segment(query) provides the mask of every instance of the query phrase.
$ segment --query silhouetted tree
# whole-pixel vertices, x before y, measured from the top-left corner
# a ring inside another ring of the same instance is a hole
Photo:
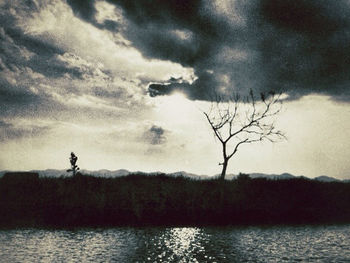
[[[68,169],[67,172],[73,172],[73,176],[75,176],[77,171],[80,169],[76,164],[76,163],[78,159],[78,157],[72,152],[71,151],[71,155],[69,159],[70,159],[71,167],[71,169]]]
[[[284,134],[275,127],[274,122],[274,118],[281,110],[281,105],[280,94],[275,94],[273,91],[266,95],[261,93],[260,100],[257,101],[252,90],[248,96],[242,99],[237,95],[232,98],[224,100],[222,98],[216,97],[215,101],[211,104],[210,110],[204,113],[213,131],[215,136],[220,142],[222,146],[223,162],[219,164],[223,166],[220,178],[224,181],[229,160],[237,153],[239,147],[244,144],[248,144],[265,140],[273,142],[285,138]]]

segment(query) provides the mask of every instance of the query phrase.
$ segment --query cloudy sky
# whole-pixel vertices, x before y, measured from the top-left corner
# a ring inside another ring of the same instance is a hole
[[[78,165],[85,169],[121,169],[170,172],[183,170],[199,174],[213,175],[220,172],[221,150],[201,110],[208,108],[213,92],[227,96],[234,93],[246,94],[251,88],[255,94],[272,90],[284,93],[283,110],[276,121],[276,126],[285,132],[289,140],[275,144],[267,143],[244,146],[230,162],[228,173],[248,172],[279,173],[285,172],[311,177],[326,175],[341,178],[350,178],[350,89],[350,2],[346,0],[188,0],[109,0],[105,1],[97,0],[0,0],[0,170],[61,169],[69,168],[69,152],[74,151],[79,158]]]

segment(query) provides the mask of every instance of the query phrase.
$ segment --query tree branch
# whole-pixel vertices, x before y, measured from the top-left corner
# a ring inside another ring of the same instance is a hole
[[[218,130],[214,125],[212,121],[211,121],[209,116],[208,114],[204,112],[204,114],[206,117],[217,138],[223,143],[224,142],[219,132],[218,131]]]
[[[284,134],[275,127],[273,117],[280,113],[283,105],[279,103],[281,94],[277,95],[274,93],[269,93],[268,97],[263,94],[260,95],[261,102],[259,104],[256,100],[252,91],[250,91],[249,96],[242,100],[237,96],[225,102],[220,98],[216,97],[216,103],[212,103],[209,112],[203,112],[215,135],[218,138],[222,145],[224,162],[227,162],[238,150],[241,145],[267,140],[271,142],[286,138]],[[227,156],[228,144],[232,139],[238,143],[231,145],[234,150]]]

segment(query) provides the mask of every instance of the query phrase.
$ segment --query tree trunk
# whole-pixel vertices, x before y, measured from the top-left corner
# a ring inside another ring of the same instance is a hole
[[[223,166],[220,178],[220,180],[225,180],[226,171],[227,169],[228,161],[226,158],[222,164]]]

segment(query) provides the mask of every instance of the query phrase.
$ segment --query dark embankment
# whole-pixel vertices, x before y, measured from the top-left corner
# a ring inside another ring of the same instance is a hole
[[[222,182],[214,180],[197,181],[179,177],[131,175],[126,177],[114,178],[100,178],[79,175],[73,178],[39,178],[35,175],[19,176],[5,176],[0,179],[0,227],[25,227],[30,226],[49,227],[103,226],[142,225],[216,225],[239,224],[289,224],[350,223],[350,183],[325,183],[303,179],[281,180],[251,179],[241,175],[237,180]]]

